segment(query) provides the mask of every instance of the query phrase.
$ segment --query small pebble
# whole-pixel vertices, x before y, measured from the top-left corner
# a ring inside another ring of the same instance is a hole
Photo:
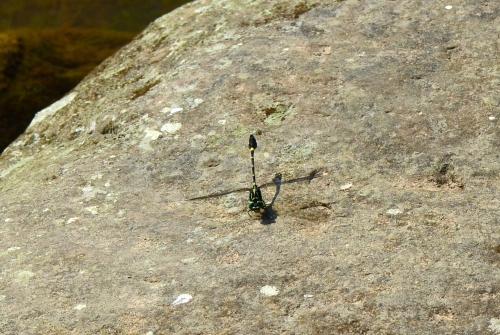
[[[76,217],[71,217],[73,218],[69,218],[67,221],[67,224],[70,224],[75,222],[80,218]]]
[[[169,113],[169,115],[172,115],[183,111],[183,108],[182,108],[178,106],[173,106],[171,107],[166,107],[161,110],[161,113],[165,113],[163,114]]]
[[[261,286],[260,293],[261,293],[266,296],[274,296],[278,295],[279,291],[275,286],[272,286],[266,285],[262,287]]]
[[[174,107],[172,107],[170,111],[170,115],[172,115],[183,111],[183,108],[176,106]]]
[[[448,6],[445,6],[445,9],[449,10],[453,8],[454,7],[450,5],[446,5]]]
[[[345,184],[341,186],[340,185],[340,190],[344,191],[349,189],[354,185],[351,183],[347,183]]]
[[[492,121],[496,120],[496,117],[494,116],[489,116],[489,120]]]
[[[95,215],[99,214],[98,213],[98,207],[96,206],[91,206],[84,209],[86,210],[92,214]]]
[[[82,191],[82,195],[85,200],[89,200],[95,197],[97,192],[94,189],[91,185],[86,185],[85,187],[81,188]]]
[[[91,176],[91,180],[98,180],[102,179],[103,176],[102,173],[98,173],[95,175]]]
[[[166,123],[161,127],[161,131],[169,134],[173,134],[177,132],[180,128],[181,130],[182,124],[180,123]]]
[[[312,298],[315,296],[311,294],[306,294],[305,293],[304,298]]]
[[[157,140],[162,134],[162,133],[152,129],[145,129],[144,132],[145,133],[144,137],[140,143],[139,146],[142,150],[148,151],[152,150],[152,148],[150,144],[150,142]]]
[[[403,212],[398,208],[392,208],[388,210],[385,212],[389,215],[391,215],[395,216],[400,214]]]
[[[79,304],[73,307],[74,310],[80,310],[78,311],[85,309],[87,307],[86,304]]]
[[[500,319],[495,318],[491,318],[489,322],[490,323],[489,327],[488,327],[491,332],[493,332],[493,334],[500,334]]]
[[[173,306],[177,306],[177,305],[189,303],[193,298],[190,294],[181,294],[173,301],[171,305]]]
[[[195,108],[199,106],[200,104],[204,102],[204,100],[200,98],[189,98],[188,97],[187,102],[191,108]]]
[[[24,270],[22,271],[18,271],[17,273],[17,277],[18,281],[26,283],[33,277],[36,275],[32,272],[28,270]]]
[[[11,218],[6,218],[4,221],[7,223],[11,222],[14,220]]]

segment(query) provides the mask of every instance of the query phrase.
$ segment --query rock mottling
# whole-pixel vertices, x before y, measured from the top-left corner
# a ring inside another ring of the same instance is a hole
[[[497,120],[498,113],[498,44],[496,40],[500,3],[493,1],[421,2],[409,1],[263,1],[198,0],[156,20],[131,43],[103,63],[72,91],[73,98],[35,124],[0,156],[0,298],[0,328],[4,334],[196,334],[494,334],[500,313],[499,284],[500,133]],[[265,200],[274,204],[264,217],[247,215],[246,205],[251,178],[248,136],[255,133],[259,144],[255,157],[257,177]],[[171,306],[182,291],[195,297],[187,303]],[[280,292],[270,297],[259,292],[266,283]],[[17,245],[23,249],[6,252]],[[81,303],[88,308],[74,310]]]

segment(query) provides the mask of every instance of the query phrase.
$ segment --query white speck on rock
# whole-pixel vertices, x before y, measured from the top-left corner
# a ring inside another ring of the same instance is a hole
[[[87,307],[86,304],[79,304],[75,306],[72,308],[75,310],[77,310],[79,311],[85,309]]]
[[[85,131],[85,127],[81,126],[76,128],[75,129],[73,133],[80,134],[78,133],[83,133]]]
[[[111,185],[110,181],[108,181],[103,185],[107,188],[109,188]]]
[[[7,249],[7,252],[11,252],[16,251],[21,249],[21,247],[14,246],[16,247],[11,247]]]
[[[90,133],[94,133],[96,129],[96,122],[95,120],[91,122],[88,128],[88,129],[87,133],[92,134]]]
[[[97,192],[94,189],[91,185],[86,185],[86,186],[82,188],[83,197],[85,201],[87,201],[95,197]]]
[[[494,116],[489,116],[488,120],[489,119],[491,121],[497,120],[496,119],[496,117]]]
[[[181,294],[173,301],[171,305],[174,306],[180,305],[181,304],[185,304],[191,301],[194,298],[189,294]]]
[[[205,13],[209,8],[210,10],[210,6],[202,6],[198,8],[195,11],[196,15],[197,14]]]
[[[315,296],[311,294],[306,294],[305,293],[304,298],[312,298]]]
[[[18,140],[18,141],[12,143],[11,146],[12,147],[18,147],[23,146],[27,143],[26,142],[22,140]]]
[[[69,218],[67,221],[67,224],[71,224],[77,221],[78,221],[79,217],[71,217],[73,218]]]
[[[38,133],[34,133],[33,136],[33,143],[35,144],[39,143],[40,139],[40,135]]]
[[[153,331],[149,331],[145,334],[148,335],[154,335],[154,332]]]
[[[177,132],[180,128],[181,130],[182,124],[180,123],[166,123],[161,127],[161,131],[169,134],[173,134]]]
[[[453,6],[452,5],[448,5],[444,7],[446,8],[445,9],[449,10],[453,8]]]
[[[16,276],[18,281],[21,282],[27,283],[31,278],[35,276],[36,275],[32,272],[27,270],[22,270],[24,271],[19,271]]]
[[[273,286],[266,285],[262,287],[261,286],[260,293],[266,296],[274,296],[278,295],[279,291],[280,290]]]
[[[86,186],[82,188],[83,197],[84,201],[88,201],[96,197],[98,193],[99,194],[106,194],[106,192],[102,190],[95,188],[90,185],[86,185]]]
[[[348,183],[344,184],[340,186],[340,190],[344,191],[349,189],[354,185],[351,183]]]
[[[0,295],[0,302],[6,299],[6,296],[4,295]]]
[[[72,102],[77,95],[76,91],[72,93],[68,94],[61,99],[55,102],[46,108],[42,110],[37,113],[28,127],[28,129],[39,123],[47,117],[53,115],[66,106]]]
[[[489,330],[495,334],[500,334],[500,319],[495,318],[491,318],[489,322],[490,324],[488,328]]]
[[[191,108],[195,108],[199,106],[200,104],[204,102],[204,100],[200,98],[189,98],[186,100],[188,104]]]
[[[398,208],[393,208],[389,209],[385,212],[389,215],[396,216],[402,213],[402,211]]]
[[[4,220],[6,223],[13,222],[13,219],[11,218],[7,218]]]
[[[170,115],[174,115],[175,114],[183,111],[183,108],[182,107],[174,106],[170,108]]]
[[[97,215],[98,213],[98,206],[91,206],[84,209],[94,215]]]
[[[139,145],[140,148],[146,151],[150,151],[153,149],[150,144],[150,142],[151,142],[158,139],[162,134],[161,132],[151,129],[145,129],[145,135],[140,144]]]
[[[102,173],[98,173],[96,174],[92,176],[91,175],[91,180],[98,180],[102,179],[103,176]]]
[[[175,114],[183,111],[183,108],[178,106],[170,106],[172,107],[167,107],[163,108],[160,112],[164,114],[174,115]]]
[[[224,120],[218,120],[218,124],[223,125],[225,125],[227,121],[223,119]]]

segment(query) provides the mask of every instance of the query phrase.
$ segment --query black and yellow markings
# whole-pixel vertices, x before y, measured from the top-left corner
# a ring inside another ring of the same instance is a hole
[[[261,189],[257,186],[255,172],[254,153],[257,146],[257,142],[254,136],[250,134],[249,143],[249,148],[251,156],[252,172],[253,184],[250,190],[249,195],[248,206],[248,210],[255,211],[259,211],[265,209],[266,205],[262,197]]]

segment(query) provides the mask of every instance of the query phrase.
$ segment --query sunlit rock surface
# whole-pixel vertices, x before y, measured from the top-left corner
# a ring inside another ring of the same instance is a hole
[[[197,1],[155,21],[134,41],[88,76],[57,109],[35,124],[0,157],[0,330],[10,334],[496,334],[500,312],[500,240],[499,229],[500,187],[498,65],[499,2],[471,1],[421,3],[413,1],[265,1]],[[250,132],[257,136],[256,171],[266,201],[271,202],[276,190],[272,177],[281,172],[282,180],[273,208],[277,216],[268,221],[246,213],[247,192],[241,190],[251,185],[250,159],[247,147]]]

